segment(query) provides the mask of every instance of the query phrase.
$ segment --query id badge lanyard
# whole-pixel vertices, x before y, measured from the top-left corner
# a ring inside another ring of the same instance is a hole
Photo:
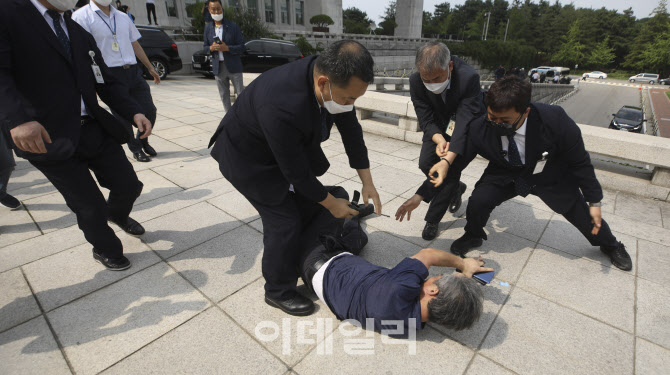
[[[117,40],[116,29],[117,29],[116,25],[116,21],[115,14],[111,17],[113,21],[113,28],[109,25],[99,13],[95,12],[98,16],[108,28],[112,34],[114,40],[113,41],[111,47],[113,51],[117,52],[120,50],[118,41]]]

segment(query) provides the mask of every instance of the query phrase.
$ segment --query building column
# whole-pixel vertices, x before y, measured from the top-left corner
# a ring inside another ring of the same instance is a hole
[[[395,30],[394,35],[397,37],[410,38],[420,38],[422,32],[423,10],[423,0],[397,0],[396,7],[396,21],[398,25]]]

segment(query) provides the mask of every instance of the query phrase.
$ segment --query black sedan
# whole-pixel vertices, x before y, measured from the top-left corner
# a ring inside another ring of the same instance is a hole
[[[642,133],[643,122],[646,122],[642,108],[631,106],[624,106],[615,114],[613,114],[614,118],[610,122],[609,128],[631,132],[635,132]]]
[[[670,85],[670,78],[667,78],[659,80],[659,84],[662,85]]]
[[[263,39],[252,40],[246,43],[244,53],[241,57],[244,72],[256,72],[261,73],[275,67],[294,61],[303,57],[298,48],[295,44],[289,41],[261,38]],[[194,53],[192,57],[193,70],[206,76],[213,77],[211,65],[211,57],[210,52],[206,49]]]
[[[182,61],[179,55],[176,43],[162,30],[156,27],[144,26],[136,26],[142,37],[138,41],[145,52],[149,60],[154,67],[161,79],[164,79],[169,73],[182,69]],[[142,64],[138,61],[139,65],[143,68],[143,74],[146,79],[151,79],[151,76]]]

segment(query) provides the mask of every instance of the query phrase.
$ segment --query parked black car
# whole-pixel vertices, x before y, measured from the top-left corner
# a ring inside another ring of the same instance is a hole
[[[303,57],[298,48],[294,43],[288,41],[262,38],[264,39],[251,40],[245,43],[245,51],[241,58],[244,72],[264,72],[275,67],[294,61]],[[201,50],[192,55],[193,70],[206,76],[212,77],[211,58],[210,52],[204,48]]]
[[[182,69],[182,62],[178,52],[178,48],[175,42],[162,30],[156,27],[144,26],[136,26],[142,37],[139,39],[139,43],[144,50],[148,58],[161,78],[164,79],[168,74],[176,71]],[[151,76],[143,65],[138,61],[142,67],[144,77],[150,80]]]
[[[662,85],[670,85],[670,78],[667,78],[659,80],[659,84]]]
[[[610,129],[614,129],[641,133],[643,122],[646,122],[642,108],[631,106],[623,106],[614,116],[609,126]]]

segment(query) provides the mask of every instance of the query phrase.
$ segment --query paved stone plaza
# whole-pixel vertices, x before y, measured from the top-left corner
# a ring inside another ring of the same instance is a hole
[[[575,229],[535,197],[510,200],[495,210],[488,226],[489,239],[478,252],[497,273],[494,282],[485,288],[484,315],[471,330],[455,332],[430,324],[418,334],[416,341],[396,340],[337,321],[321,301],[313,317],[294,318],[264,304],[261,265],[263,228],[256,212],[222,176],[205,146],[223,114],[215,82],[200,78],[173,77],[152,88],[159,116],[151,143],[160,153],[151,163],[133,163],[145,188],[132,214],[148,231],[140,240],[117,231],[133,266],[125,272],[109,272],[91,258],[91,249],[62,198],[40,172],[21,159],[9,183],[10,192],[25,204],[19,211],[0,211],[0,374],[137,374],[154,373],[211,374],[216,373],[249,374],[397,373],[478,374],[669,374],[670,362],[670,204],[606,190],[604,216],[633,257],[633,272],[619,271]],[[415,211],[411,221],[400,223],[385,217],[372,217],[365,222],[371,240],[361,255],[376,264],[390,267],[427,246],[446,250],[463,231],[466,200],[459,213],[446,215],[438,238],[430,243],[421,239],[426,204]],[[375,182],[383,202],[383,212],[392,216],[424,179],[417,166],[420,146],[365,133]],[[355,171],[350,168],[337,132],[323,146],[332,166],[321,182],[341,185],[351,193],[361,187]],[[475,160],[465,172],[463,180],[468,186],[467,197],[485,166],[484,160]],[[433,276],[443,270],[431,269]]]

